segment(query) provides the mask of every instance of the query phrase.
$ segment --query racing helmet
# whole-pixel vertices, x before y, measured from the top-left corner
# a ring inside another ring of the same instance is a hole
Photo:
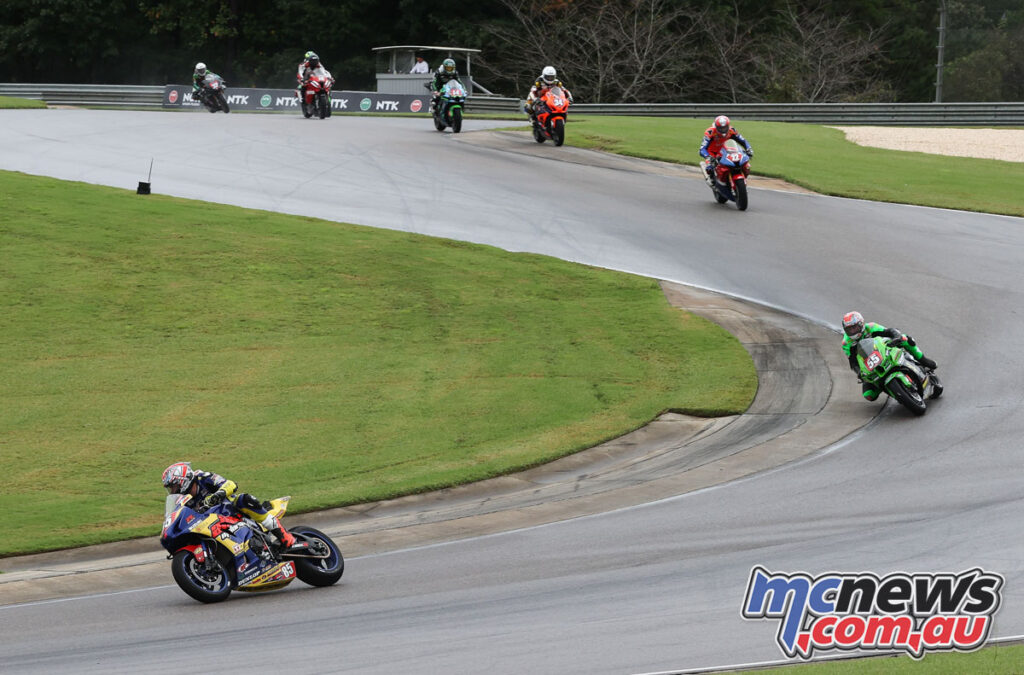
[[[206,64],[202,62],[198,62],[195,66],[195,74],[201,76],[205,76],[207,69]]]
[[[314,53],[308,60],[308,67],[314,70],[320,66],[320,62],[319,57]]]
[[[447,74],[454,74],[456,71],[456,66],[455,61],[451,58],[447,58],[443,60],[442,65],[443,72]]]
[[[717,133],[722,136],[728,135],[731,125],[730,119],[724,115],[720,115],[715,118],[714,123],[714,127]]]
[[[860,338],[864,331],[865,327],[865,322],[863,316],[858,312],[852,311],[844,315],[842,323],[843,329],[846,335],[856,340]]]
[[[163,473],[162,478],[163,485],[169,494],[183,494],[187,493],[195,478],[195,474],[189,462],[179,462],[169,466]]]
[[[556,80],[556,69],[552,66],[547,66],[543,68],[541,78],[545,83],[549,85],[553,84]]]
[[[304,59],[307,60],[318,56],[311,50],[307,51],[304,55]]]

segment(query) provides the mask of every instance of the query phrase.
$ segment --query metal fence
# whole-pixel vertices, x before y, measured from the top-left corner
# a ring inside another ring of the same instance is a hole
[[[754,103],[740,104],[674,103],[664,104],[598,104],[576,103],[571,110],[579,114],[650,116],[698,118],[712,118],[721,113],[738,119],[826,124],[867,124],[921,126],[1024,126],[1024,102],[998,103],[931,103],[771,104]],[[73,105],[158,108],[162,105],[163,86],[35,84],[0,84],[0,95],[42,100],[51,105]],[[481,96],[472,96],[467,103],[468,112],[521,114],[522,99]]]

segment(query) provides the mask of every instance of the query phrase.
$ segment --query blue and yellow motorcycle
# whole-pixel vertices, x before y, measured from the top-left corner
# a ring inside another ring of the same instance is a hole
[[[328,586],[337,582],[344,573],[344,559],[336,544],[325,534],[311,527],[299,526],[288,528],[296,540],[296,544],[284,551],[276,538],[255,521],[235,511],[230,504],[220,504],[204,510],[199,507],[191,495],[175,495],[167,496],[161,542],[172,562],[172,574],[179,587],[194,599],[207,603],[224,601],[233,590],[253,592],[280,589],[296,578],[312,586]],[[284,514],[290,497],[283,497],[265,503],[271,513],[279,518]]]

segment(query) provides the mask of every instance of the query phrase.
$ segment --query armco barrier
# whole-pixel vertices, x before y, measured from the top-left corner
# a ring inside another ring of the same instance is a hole
[[[572,111],[581,114],[679,117],[709,119],[721,113],[742,120],[784,121],[823,124],[867,124],[921,126],[1024,126],[1024,102],[980,103],[926,103],[730,104],[678,103],[662,104],[591,104],[580,102],[573,106]],[[124,107],[164,107],[167,89],[177,85],[159,86],[39,84],[0,84],[0,95],[37,99],[53,105],[86,105]],[[472,96],[467,102],[467,112],[521,114],[521,99],[480,96]],[[341,112],[358,111],[363,99],[370,98],[370,111],[376,108],[378,100],[396,100],[396,96],[367,92],[335,92],[336,97],[343,94],[357,103],[355,109],[349,101]],[[291,90],[257,90],[253,91],[291,94]],[[229,88],[232,97],[244,90]],[[389,112],[386,106],[379,112]]]

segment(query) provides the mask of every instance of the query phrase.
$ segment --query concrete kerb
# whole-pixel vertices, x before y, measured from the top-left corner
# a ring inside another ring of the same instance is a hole
[[[881,409],[864,403],[839,347],[836,333],[822,326],[777,310],[708,291],[670,283],[661,284],[670,303],[716,322],[738,338],[752,355],[759,374],[759,387],[752,406],[743,415],[708,419],[666,413],[643,428],[598,446],[533,469],[464,486],[390,500],[292,516],[288,521],[315,526],[334,537],[348,558],[524,528],[645,503],[740,479],[803,458],[845,437],[869,422]],[[163,585],[172,582],[164,553],[154,538],[0,560],[0,606],[84,594]]]

